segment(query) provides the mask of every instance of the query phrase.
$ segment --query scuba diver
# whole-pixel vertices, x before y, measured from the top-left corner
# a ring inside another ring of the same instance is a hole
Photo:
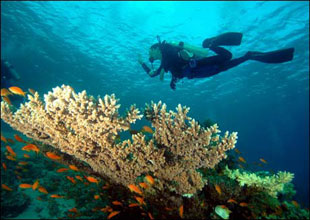
[[[172,78],[170,84],[171,89],[175,90],[177,81],[187,76],[188,79],[209,77],[237,66],[242,63],[248,60],[254,60],[266,63],[281,63],[293,60],[294,48],[289,48],[267,52],[248,51],[245,55],[238,58],[232,59],[232,54],[233,53],[219,46],[226,46],[241,45],[242,33],[234,32],[228,32],[215,37],[205,39],[202,44],[202,48],[186,44],[183,42],[175,43],[177,42],[167,42],[165,41],[161,42],[159,36],[157,36],[158,43],[153,44],[150,48],[149,53],[149,60],[152,65],[152,70],[143,62],[140,54],[138,61],[149,76],[154,77],[160,75],[160,79],[163,80],[164,73],[170,71],[172,75]],[[154,70],[153,65],[154,60],[160,60],[161,62],[160,67],[156,70]],[[207,57],[208,50],[203,48],[207,48],[216,53],[216,55]]]
[[[1,59],[1,88],[7,88],[12,86],[16,83],[13,82],[16,81],[20,80],[20,76],[19,75],[14,68],[8,61]]]

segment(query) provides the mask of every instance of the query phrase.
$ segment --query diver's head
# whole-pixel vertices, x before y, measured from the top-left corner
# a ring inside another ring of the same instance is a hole
[[[150,47],[149,52],[149,60],[152,64],[154,61],[155,60],[159,60],[157,59],[161,60],[162,58],[162,54],[160,49],[160,45],[161,44],[158,43],[154,44]]]

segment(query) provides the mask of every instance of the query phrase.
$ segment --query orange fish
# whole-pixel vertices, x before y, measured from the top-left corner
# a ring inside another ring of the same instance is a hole
[[[53,194],[49,197],[54,198],[64,198],[64,196],[62,196],[55,194]]]
[[[57,155],[52,152],[46,152],[46,156],[51,159],[57,160],[61,159],[61,157]]]
[[[5,142],[6,144],[7,140],[2,134],[1,137],[1,141]]]
[[[5,88],[2,88],[1,91],[1,97],[11,95],[13,94],[7,89]]]
[[[297,209],[299,206],[299,205],[297,201],[293,200],[291,202]]]
[[[22,188],[32,188],[32,185],[30,184],[20,184],[19,187]]]
[[[142,194],[141,190],[135,185],[131,184],[129,185],[128,186],[128,187],[130,190],[139,194],[142,195]]]
[[[237,159],[241,162],[246,163],[246,160],[242,157],[241,156]]]
[[[12,191],[13,189],[4,184],[2,184],[2,189],[4,189],[8,191]]]
[[[234,148],[234,151],[239,154],[241,154],[241,152],[236,148]]]
[[[10,154],[14,157],[16,157],[16,154],[10,146],[6,146],[6,148]]]
[[[21,161],[17,164],[22,165],[27,165],[28,163],[29,162]]]
[[[149,187],[146,183],[142,182],[138,184],[143,188],[146,189]]]
[[[217,184],[216,183],[215,188],[219,195],[221,195],[222,191],[221,193],[221,189],[219,185]]]
[[[28,88],[29,93],[32,93],[30,94],[35,95],[35,90],[34,90],[30,88]]]
[[[6,140],[12,144],[15,144],[15,142],[10,138],[9,138]]]
[[[112,212],[113,210],[110,206],[106,206],[105,208],[99,209],[103,212]]]
[[[83,180],[81,176],[75,176],[76,178],[77,179],[83,182]]]
[[[148,212],[148,215],[151,220],[155,220],[154,219],[150,212]]]
[[[267,164],[267,161],[265,159],[261,158],[260,157],[260,161],[266,164]]]
[[[35,151],[37,153],[40,151],[38,147],[36,145],[32,144],[29,144],[25,146],[21,149],[27,151]]]
[[[153,129],[148,126],[143,126],[141,130],[143,132],[152,134],[155,132],[152,130]]]
[[[140,205],[137,203],[133,203],[128,205],[130,206],[128,207],[138,207]]]
[[[48,191],[43,187],[39,187],[38,189],[41,193],[48,194]]]
[[[39,180],[36,180],[32,186],[32,189],[35,190],[38,188],[39,184]]]
[[[248,204],[244,202],[242,202],[239,204],[241,207],[245,207],[249,205]]]
[[[69,165],[69,167],[70,169],[75,171],[79,171],[79,169],[74,165]]]
[[[14,161],[16,161],[16,158],[12,157],[14,156],[9,155],[5,157],[8,159]]]
[[[237,204],[237,203],[234,199],[230,199],[226,201],[229,203],[233,203]]]
[[[138,204],[144,205],[145,203],[143,198],[141,197],[135,197],[135,199],[140,203]]]
[[[114,205],[118,205],[122,206],[123,204],[121,202],[117,201],[113,201],[112,204]]]
[[[115,211],[111,212],[108,216],[107,219],[110,219],[114,216],[120,213],[120,211]]]
[[[68,210],[69,212],[73,212],[77,213],[78,211],[75,207],[73,208]]]
[[[179,214],[182,219],[183,217],[183,205],[181,205],[179,209]]]
[[[27,154],[22,155],[26,158],[30,158],[31,157]]]
[[[88,177],[85,177],[89,182],[98,184],[100,182],[95,178],[90,176],[86,176]]]
[[[69,180],[74,184],[76,183],[75,179],[73,177],[67,176],[65,177]]]
[[[7,96],[3,96],[2,98],[7,104],[12,105],[11,101],[10,100]]]
[[[5,163],[3,161],[2,165],[5,171],[7,170],[7,167]]]
[[[21,88],[14,86],[10,87],[9,86],[9,91],[13,93],[14,94],[18,95],[25,96],[25,93]]]
[[[154,180],[152,176],[148,175],[145,177],[145,178],[147,182],[153,185],[155,181]]]
[[[100,196],[98,195],[94,195],[94,199],[96,200],[100,199]]]
[[[58,173],[63,172],[64,172],[68,170],[68,168],[61,168],[59,169],[55,172],[60,172]]]
[[[21,137],[16,134],[15,133],[14,138],[19,142],[26,143]]]

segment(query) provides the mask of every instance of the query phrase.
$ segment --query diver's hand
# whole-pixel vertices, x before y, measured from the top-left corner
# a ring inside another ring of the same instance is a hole
[[[141,54],[138,54],[138,62],[142,65],[143,62]]]

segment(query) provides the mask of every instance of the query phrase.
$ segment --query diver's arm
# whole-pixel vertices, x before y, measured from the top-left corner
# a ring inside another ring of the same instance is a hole
[[[177,42],[173,41],[168,43],[171,44],[169,45],[180,47],[188,51],[189,52],[193,53],[198,57],[207,57],[208,55],[208,50],[207,50],[204,48],[199,47],[187,44],[183,42]]]

